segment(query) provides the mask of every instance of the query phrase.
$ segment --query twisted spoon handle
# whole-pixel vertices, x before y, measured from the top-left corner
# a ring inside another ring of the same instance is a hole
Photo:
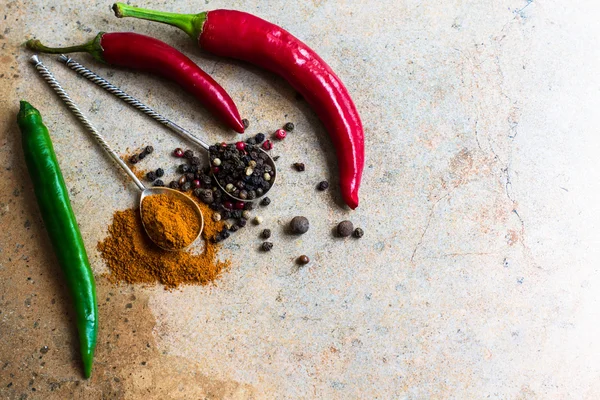
[[[86,117],[82,113],[78,106],[75,104],[67,93],[61,86],[50,71],[48,69],[39,59],[37,55],[33,55],[30,59],[30,61],[34,66],[42,77],[57,94],[70,110],[82,123],[101,146],[113,159],[129,176],[142,191],[146,189],[142,182],[137,177],[119,156],[111,149],[106,141]]]
[[[71,69],[79,74],[127,103],[153,119],[164,125],[173,131],[205,149],[208,150],[209,146],[203,141],[186,130],[168,119],[140,101],[93,72],[66,55],[60,55],[58,59]]]

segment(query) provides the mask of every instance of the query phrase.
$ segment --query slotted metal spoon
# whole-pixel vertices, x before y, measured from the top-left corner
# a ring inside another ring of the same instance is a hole
[[[192,142],[201,147],[209,154],[209,145],[205,142],[185,129],[160,114],[150,107],[146,105],[136,98],[126,93],[121,89],[74,60],[70,57],[63,54],[58,57],[58,60],[77,73],[125,102],[168,128],[182,137]],[[257,149],[267,156],[265,163],[270,166],[272,170],[269,189],[263,192],[263,194],[252,199],[241,199],[234,193],[228,192],[215,176],[216,183],[222,191],[232,198],[239,201],[254,201],[259,199],[267,194],[273,186],[277,175],[275,163],[268,153],[259,148]]]
[[[143,206],[144,199],[149,196],[161,194],[165,194],[174,197],[191,206],[196,213],[200,226],[200,230],[192,242],[196,241],[202,232],[204,225],[204,221],[202,213],[197,203],[188,196],[181,192],[170,188],[158,187],[147,188],[137,177],[121,158],[111,149],[106,141],[73,101],[46,66],[40,61],[38,55],[33,55],[30,59],[31,62],[42,77],[56,93],[61,100],[65,103],[67,107],[80,121],[87,129],[95,140],[126,173],[134,182],[141,191],[139,202],[140,215],[143,216],[144,211]],[[149,233],[142,217],[142,222],[147,235],[156,245],[165,250],[171,251],[182,249],[166,248],[155,242],[153,237]]]

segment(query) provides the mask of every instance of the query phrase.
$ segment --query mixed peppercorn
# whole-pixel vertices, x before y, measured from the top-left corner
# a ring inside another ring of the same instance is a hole
[[[267,208],[272,200],[264,194],[272,187],[275,177],[275,170],[271,160],[275,161],[278,157],[271,158],[263,151],[272,149],[272,142],[266,139],[266,135],[261,132],[245,140],[232,144],[218,143],[209,147],[209,166],[203,166],[203,161],[190,149],[175,148],[172,153],[174,157],[183,161],[176,168],[179,177],[170,181],[168,186],[173,189],[188,192],[210,207],[214,212],[211,218],[216,221],[226,220],[224,228],[211,239],[215,242],[220,242],[230,237],[234,233],[245,227],[252,216],[251,212],[256,205],[252,201],[260,198],[259,205]],[[355,229],[351,221],[343,221],[336,227],[337,236],[344,237],[353,236],[358,239],[365,234],[361,228]],[[306,233],[311,225],[305,216],[296,216],[289,223],[289,233],[299,235]],[[162,167],[146,172],[145,178],[155,186],[165,186],[164,180],[165,171]],[[271,229],[263,229],[258,236],[263,240],[260,246],[261,250],[267,252],[273,249],[273,242],[267,241],[272,235]],[[294,129],[294,123],[288,122],[274,133],[275,138],[282,140]],[[129,158],[130,163],[135,164],[154,151],[153,146],[146,146],[143,150]],[[298,172],[305,171],[305,163],[297,162],[291,165]],[[321,191],[327,190],[330,184],[326,181],[320,181],[316,188]],[[303,255],[297,258],[297,263],[303,265],[309,262],[308,256]],[[256,225],[262,224],[263,218],[257,214],[251,221]],[[248,122],[244,120],[244,127],[248,127]]]

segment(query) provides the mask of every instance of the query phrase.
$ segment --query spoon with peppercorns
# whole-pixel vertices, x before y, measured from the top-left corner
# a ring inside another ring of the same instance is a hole
[[[260,133],[244,141],[239,141],[235,143],[221,143],[211,146],[188,131],[160,114],[140,101],[64,54],[57,58],[71,69],[143,113],[162,124],[176,133],[206,150],[209,154],[211,173],[218,187],[230,197],[241,202],[251,201],[264,197],[274,184],[277,173],[274,160],[265,152],[272,149],[272,142],[265,139],[265,135]],[[184,151],[174,152],[175,156],[184,157]],[[246,128],[248,127],[248,120],[243,120]],[[204,189],[209,189],[213,185],[209,184]]]
[[[67,107],[82,123],[102,148],[127,174],[141,191],[139,202],[140,213],[144,229],[151,240],[162,249],[172,251],[187,248],[199,237],[203,229],[204,221],[202,213],[197,203],[188,196],[179,191],[162,187],[145,188],[145,186],[114,150],[111,149],[106,141],[73,101],[45,65],[35,55],[30,58],[31,62],[45,81],[50,85]],[[144,204],[149,197],[156,198],[166,195],[171,199],[177,208],[186,211],[186,215],[196,216],[195,220],[186,222],[193,228],[191,233],[183,240],[171,240],[173,235],[177,236],[178,232],[170,232],[164,229],[169,224],[165,224],[158,218],[153,218],[155,214],[146,214]],[[149,226],[158,227],[158,229],[149,230]]]

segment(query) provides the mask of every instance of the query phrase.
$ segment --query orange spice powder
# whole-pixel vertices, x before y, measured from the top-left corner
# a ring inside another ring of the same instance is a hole
[[[213,281],[230,265],[229,261],[219,261],[218,256],[219,245],[209,240],[223,229],[223,222],[214,222],[210,216],[213,212],[206,204],[198,203],[204,215],[204,227],[202,235],[205,245],[204,251],[200,254],[194,254],[189,251],[170,251],[162,250],[153,243],[144,231],[138,209],[130,209],[115,212],[112,222],[108,229],[108,236],[102,241],[98,243],[98,249],[111,272],[107,275],[108,279],[114,283],[121,282],[151,284],[159,282],[167,288],[173,288],[183,284],[199,284],[203,285]]]

